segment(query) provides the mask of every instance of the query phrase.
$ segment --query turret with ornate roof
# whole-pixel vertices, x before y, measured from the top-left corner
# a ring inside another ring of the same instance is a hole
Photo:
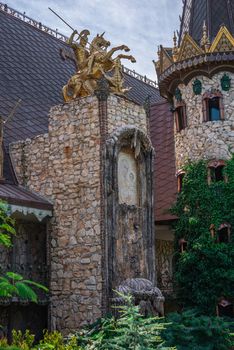
[[[159,59],[155,64],[158,77],[161,95],[171,99],[179,82],[188,83],[192,77],[196,75],[198,70],[210,77],[219,70],[224,70],[233,71],[234,47],[234,39],[233,35],[234,31],[234,6],[233,1],[225,0],[184,0],[183,15],[181,21],[178,44],[176,34],[173,39],[174,43],[174,48],[164,48],[162,45],[158,51]]]
[[[216,179],[222,179],[222,172],[226,160],[230,159],[234,150],[233,126],[234,120],[234,21],[234,0],[184,0],[179,35],[174,34],[174,44],[171,48],[160,46],[158,51],[159,61],[155,63],[160,92],[172,106],[170,107],[165,103],[156,103],[151,110],[151,123],[152,141],[156,149],[156,175],[163,185],[158,189],[163,191],[163,194],[156,189],[157,251],[157,266],[158,285],[165,293],[172,271],[168,267],[173,251],[172,241],[173,233],[166,225],[172,218],[168,210],[175,200],[175,181],[177,181],[179,193],[183,182],[183,166],[188,160],[195,161],[202,159],[209,160],[207,174],[209,180],[212,173]]]

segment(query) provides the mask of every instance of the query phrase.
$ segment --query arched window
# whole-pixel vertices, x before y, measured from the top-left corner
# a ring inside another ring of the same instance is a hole
[[[179,132],[187,127],[187,121],[186,110],[186,106],[184,102],[182,100],[181,102],[177,102],[175,109],[175,115],[176,131]]]
[[[215,121],[224,120],[224,112],[223,97],[222,93],[218,90],[215,90],[211,92],[206,92],[203,96],[203,120],[204,122],[211,121]]]
[[[225,176],[223,171],[226,164],[225,165],[225,161],[221,160],[213,160],[208,163],[208,184],[210,184],[212,182],[225,181],[226,183],[227,179],[226,176]]]
[[[185,174],[186,173],[182,170],[179,170],[177,173],[177,190],[179,194],[182,190],[183,185],[183,181]]]
[[[217,241],[219,243],[230,243],[231,241],[231,225],[228,223],[222,223],[216,233],[215,225],[213,224],[211,224],[209,229],[211,234],[211,237]]]
[[[180,252],[182,253],[186,251],[187,249],[188,242],[183,238],[182,237],[179,241]]]
[[[231,239],[231,225],[228,223],[225,223],[221,224],[218,230],[217,235],[217,241],[220,243],[230,243]]]

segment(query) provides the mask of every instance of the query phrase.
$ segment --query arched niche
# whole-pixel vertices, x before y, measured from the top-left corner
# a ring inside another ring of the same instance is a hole
[[[128,126],[117,129],[106,142],[103,162],[104,166],[103,175],[104,201],[105,210],[104,227],[103,237],[105,246],[105,271],[104,276],[106,288],[107,300],[113,295],[112,291],[125,280],[128,278],[145,278],[155,282],[155,247],[154,230],[153,207],[153,149],[150,140],[146,134],[134,126]]]

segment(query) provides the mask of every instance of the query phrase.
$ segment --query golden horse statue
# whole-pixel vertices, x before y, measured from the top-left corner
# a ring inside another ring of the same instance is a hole
[[[128,53],[129,49],[125,44],[108,50],[109,45],[110,47],[110,42],[104,39],[104,32],[100,35],[98,34],[92,41],[88,50],[86,47],[88,40],[89,30],[83,30],[78,37],[80,43],[73,43],[74,37],[78,32],[74,31],[68,41],[68,43],[74,52],[77,68],[77,72],[70,78],[68,82],[63,88],[63,97],[66,102],[80,97],[84,97],[93,94],[97,87],[97,80],[104,76],[105,76],[110,84],[111,90],[113,92],[121,95],[130,89],[123,88],[123,78],[122,67],[120,59],[124,58],[135,62],[134,56],[119,54],[116,58],[111,58],[116,51],[123,50]],[[107,76],[110,71],[114,73],[112,77]]]

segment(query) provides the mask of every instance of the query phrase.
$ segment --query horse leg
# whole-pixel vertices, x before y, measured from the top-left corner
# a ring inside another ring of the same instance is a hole
[[[125,45],[120,45],[120,46],[112,48],[111,50],[106,53],[106,58],[108,58],[108,59],[112,57],[112,56],[116,51],[123,50],[126,52],[130,51],[130,49]]]
[[[137,62],[136,61],[136,59],[131,55],[120,54],[114,59],[127,59],[131,61],[133,63]]]
[[[68,84],[66,85],[64,85],[62,89],[62,91],[63,97],[65,102],[69,102],[71,100],[71,96],[68,95]]]

